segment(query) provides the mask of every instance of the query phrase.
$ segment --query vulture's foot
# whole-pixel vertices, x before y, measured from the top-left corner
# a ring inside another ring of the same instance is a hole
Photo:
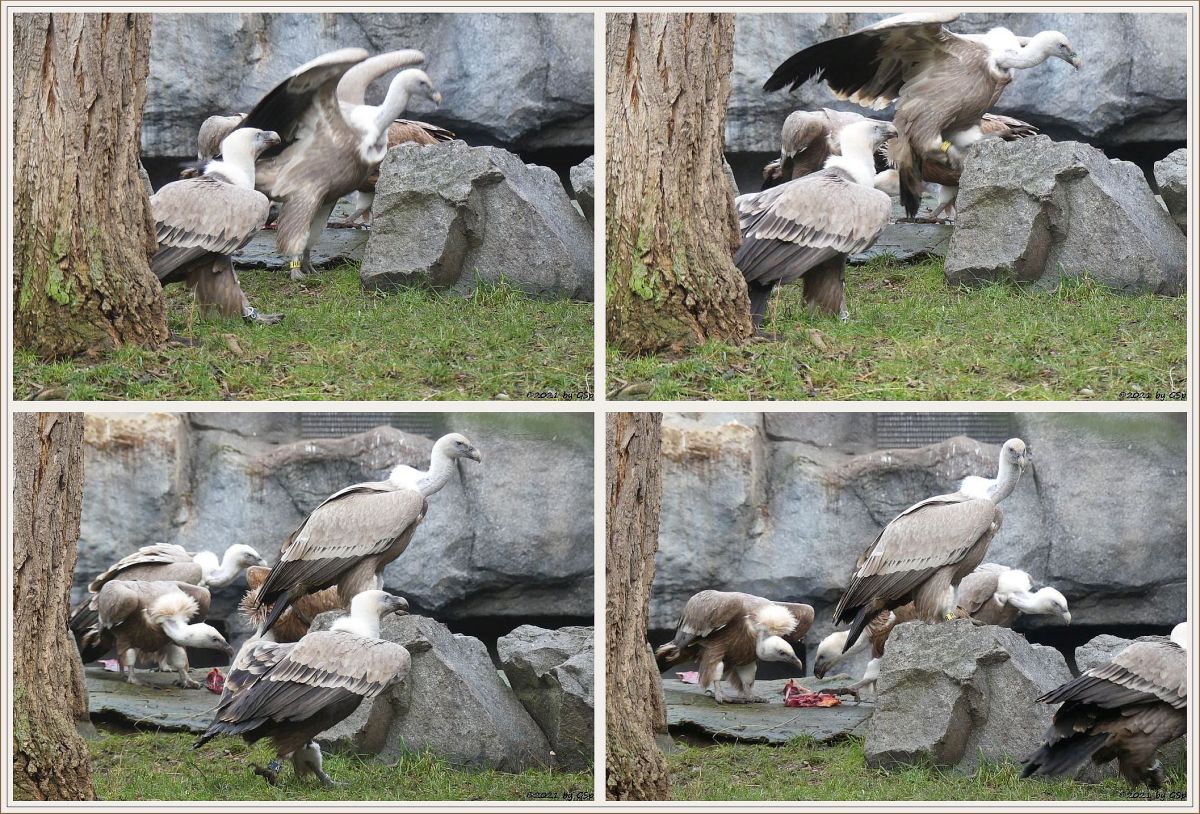
[[[247,310],[243,315],[243,319],[248,323],[264,325],[271,325],[276,324],[282,321],[283,317],[283,313],[267,313],[261,312],[252,306],[247,306]]]
[[[820,691],[831,693],[838,696],[851,696],[857,700],[860,698],[860,692],[858,687],[853,685],[849,686],[843,687],[826,688]]]
[[[199,689],[203,685],[199,682],[186,677],[175,680],[174,685],[186,689]]]
[[[769,699],[765,697],[751,694],[752,695],[746,695],[741,697],[741,702],[751,704],[769,703]]]
[[[1166,776],[1160,761],[1156,760],[1154,764],[1144,773],[1143,780],[1148,788],[1157,790],[1164,787],[1166,780]]]
[[[292,258],[284,265],[289,274],[289,278],[293,281],[302,281],[305,276],[302,262],[296,258]]]
[[[329,775],[318,769],[316,773],[319,780],[324,788],[330,789],[342,786],[343,784],[332,780]]]
[[[838,316],[839,319],[843,324],[848,323],[850,316],[849,311],[843,308],[839,313]]]

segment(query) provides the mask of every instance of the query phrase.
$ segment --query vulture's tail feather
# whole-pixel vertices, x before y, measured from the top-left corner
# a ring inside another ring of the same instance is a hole
[[[266,634],[275,623],[291,605],[291,597],[285,594],[279,596],[272,605],[270,611],[258,629],[258,635]]]
[[[1077,733],[1052,743],[1045,743],[1024,762],[1021,774],[1023,778],[1034,776],[1059,776],[1070,772],[1101,749],[1108,736],[1100,733],[1096,734]]]
[[[82,662],[86,664],[100,659],[115,646],[115,638],[109,630],[95,625],[86,632],[79,641],[79,648]]]
[[[747,283],[752,321],[754,328],[760,328],[765,317],[766,309],[774,286],[773,284],[763,285],[753,282]]]
[[[855,615],[844,646],[841,653],[845,653],[849,651],[870,622],[874,619],[883,608],[881,603],[877,600],[872,600],[860,608]]]

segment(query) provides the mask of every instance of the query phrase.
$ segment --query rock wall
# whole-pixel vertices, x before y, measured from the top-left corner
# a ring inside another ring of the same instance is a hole
[[[427,469],[432,440],[386,426],[341,438],[304,438],[298,413],[88,414],[85,438],[85,485],[74,598],[81,598],[88,580],[125,554],[150,543],[177,543],[189,549],[221,552],[235,541],[251,545],[273,563],[280,545],[314,507],[332,492],[355,482],[380,479],[398,462]],[[386,569],[386,586],[439,620],[491,618],[512,620],[512,627],[531,617],[593,617],[593,452],[591,416],[448,413],[441,417],[441,430],[465,432],[481,451],[484,463],[460,462],[460,475],[430,499],[428,513],[406,552]],[[246,585],[241,580],[215,594],[213,616],[241,630],[233,609]]]
[[[201,122],[211,114],[247,111],[294,68],[325,52],[346,47],[362,47],[373,53],[417,47],[427,55],[427,71],[445,99],[438,109],[428,102],[415,102],[409,114],[445,126],[473,143],[490,142],[521,150],[591,146],[593,139],[593,14],[407,14],[379,13],[313,14],[247,13],[243,14],[155,14],[148,93],[142,131],[142,150],[145,155],[178,157],[195,154],[195,136]],[[387,89],[384,81],[376,81],[368,95],[368,103],[378,103]]]
[[[1065,33],[1085,63],[1078,72],[1057,59],[1017,74],[995,111],[1027,120],[1057,139],[1074,139],[1117,150],[1135,145],[1159,144],[1154,160],[1171,151],[1164,143],[1182,146],[1186,139],[1186,73],[1187,27],[1182,14],[1012,13],[967,13],[949,28],[960,33],[980,33],[1001,25],[1025,36],[1048,29]],[[736,21],[734,63],[726,129],[727,152],[777,152],[780,127],[790,111],[826,106],[862,112],[857,106],[836,100],[825,85],[811,82],[795,92],[764,93],[762,85],[778,65],[795,52],[816,42],[845,34],[888,16],[884,14],[809,13],[805,14],[739,14]]]
[[[919,499],[954,490],[965,475],[994,476],[999,447],[961,436],[916,449],[877,449],[873,413],[712,413],[665,415],[663,431],[664,479],[659,555],[651,604],[651,628],[672,629],[689,595],[706,588],[741,590],[774,598],[811,603],[818,611],[808,651],[831,630],[830,615],[861,553],[896,514]],[[1003,505],[1004,523],[991,544],[987,559],[1027,570],[1037,582],[1053,584],[1069,598],[1075,633],[1122,625],[1170,626],[1186,616],[1186,420],[1183,414],[1022,413],[1015,416],[1016,433],[1030,445],[1034,464]],[[1018,626],[1041,627],[1036,618],[1026,618]]]

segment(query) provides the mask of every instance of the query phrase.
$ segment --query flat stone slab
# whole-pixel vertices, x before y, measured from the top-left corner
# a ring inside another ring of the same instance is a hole
[[[348,261],[361,262],[370,232],[369,227],[362,226],[361,221],[358,226],[347,228],[326,226],[313,253],[313,263],[318,269],[340,264]],[[239,269],[261,269],[282,270],[286,261],[276,250],[276,230],[262,230],[240,251],[234,255],[234,266]],[[330,224],[342,220],[350,215],[354,208],[350,201],[344,198],[338,202],[330,218]],[[272,217],[277,217],[279,209],[277,205],[272,212]]]
[[[849,735],[863,734],[874,708],[872,702],[843,697],[842,704],[833,707],[817,708],[784,707],[783,702],[785,680],[757,681],[754,692],[773,700],[763,704],[718,704],[697,685],[684,683],[676,679],[663,678],[663,684],[668,726],[699,730],[711,736],[772,745],[782,745],[798,737],[807,736],[823,743],[833,741]],[[843,687],[854,680],[844,677],[821,679],[808,678],[797,681],[801,686],[814,691],[831,687]]]
[[[212,721],[219,696],[202,687],[198,689],[185,689],[173,685],[178,674],[139,670],[139,677],[148,682],[151,686],[130,685],[120,673],[107,671],[97,665],[86,665],[85,674],[90,714],[118,718],[131,725],[202,733]],[[189,672],[192,679],[203,683],[209,669],[194,669]]]
[[[917,260],[931,256],[944,257],[953,229],[952,224],[936,223],[906,223],[890,223],[883,231],[877,241],[866,251],[853,255],[849,259],[850,264],[863,264],[881,255],[892,255],[899,261]]]

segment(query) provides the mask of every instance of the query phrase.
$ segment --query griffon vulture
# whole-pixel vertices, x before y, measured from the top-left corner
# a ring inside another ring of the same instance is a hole
[[[277,133],[250,128],[233,131],[222,143],[222,160],[209,162],[200,177],[182,179],[163,186],[149,199],[155,220],[158,250],[149,263],[162,285],[183,281],[193,290],[202,310],[271,325],[282,319],[280,314],[260,314],[248,301],[233,270],[231,255],[251,240],[266,222],[270,206],[266,196],[255,190],[255,161],[258,156],[281,141]]]
[[[861,114],[824,108],[817,111],[796,110],[785,119],[781,132],[780,157],[767,164],[763,170],[763,190],[784,182],[796,179],[823,169],[828,158],[834,155],[840,155],[840,130],[847,125],[863,121],[865,117]]]
[[[999,476],[986,496],[973,496],[960,492],[928,498],[910,507],[889,523],[860,557],[848,588],[834,610],[834,623],[853,622],[843,649],[852,647],[867,624],[881,612],[914,602],[916,617],[929,623],[950,617],[955,607],[955,587],[982,562],[991,539],[1003,521],[998,504],[1013,491],[1028,461],[1025,442],[1014,438],[1004,443],[999,456]]]
[[[1032,37],[1018,37],[1006,28],[995,28],[982,35],[957,35],[943,26],[959,18],[956,12],[937,11],[896,15],[846,35],[812,45],[788,58],[765,83],[764,90],[773,91],[789,86],[794,90],[815,77],[826,82],[837,97],[877,111],[896,101],[894,122],[900,135],[893,156],[900,175],[901,200],[910,218],[916,215],[919,206],[924,163],[931,159],[948,167],[961,167],[961,151],[982,137],[979,120],[994,106],[1018,69],[1032,68],[1054,56],[1078,68],[1083,64],[1064,34],[1046,30]]]
[[[281,549],[279,560],[260,589],[259,604],[273,604],[258,633],[265,634],[288,608],[304,596],[335,585],[343,607],[359,592],[379,588],[382,570],[405,550],[426,511],[426,498],[443,487],[454,470],[455,461],[461,457],[481,461],[480,452],[462,435],[452,433],[435,443],[429,473],[420,473],[408,466],[397,466],[385,481],[360,483],[340,490],[321,503],[290,536]]]
[[[813,607],[803,604],[775,602],[745,593],[705,590],[691,597],[685,607],[672,642],[660,646],[655,653],[661,671],[672,665],[693,659],[699,659],[700,685],[718,703],[762,703],[768,699],[752,694],[758,660],[790,663],[803,673],[803,662],[795,653],[793,643],[801,643],[813,620]],[[727,695],[721,688],[722,678],[727,678],[738,692],[736,696]]]
[[[294,70],[291,76],[267,94],[243,120],[241,127],[271,128],[280,134],[282,143],[259,158],[255,188],[283,204],[277,226],[277,248],[289,260],[287,265],[294,280],[314,271],[310,255],[338,198],[358,189],[387,152],[387,129],[415,93],[435,101],[439,97],[427,75],[416,69],[403,71],[393,79],[383,103],[372,116],[346,117],[336,96],[337,87],[345,72],[368,57],[363,49],[351,48],[328,53]]]
[[[239,735],[251,743],[269,736],[277,755],[265,769],[254,769],[273,785],[285,759],[291,757],[297,776],[312,770],[326,787],[334,784],[321,768],[321,752],[313,738],[351,715],[365,699],[373,699],[408,673],[411,661],[408,651],[401,645],[380,639],[380,620],[388,613],[407,613],[407,601],[376,589],[355,595],[349,615],[336,621],[330,630],[308,633],[297,643],[280,643],[261,640],[245,645],[232,666],[214,720],[195,745],[196,749],[218,735]]]
[[[955,616],[969,618],[978,623],[1011,627],[1020,614],[1057,616],[1069,625],[1071,620],[1066,598],[1053,587],[1046,586],[1033,593],[1031,577],[1026,572],[995,563],[983,563],[961,580],[955,594]],[[853,692],[873,683],[878,673],[878,660],[883,654],[886,641],[897,624],[917,619],[915,604],[910,603],[891,611],[882,611],[866,625],[865,633],[848,650],[844,650],[849,632],[844,630],[829,634],[819,644],[813,674],[822,679],[827,671],[851,655],[861,650],[869,643],[873,654],[862,680],[848,689]]]
[[[251,547],[243,544],[235,544],[227,548],[219,562],[212,552],[202,551],[193,555],[180,546],[173,544],[156,544],[142,547],[118,561],[89,583],[88,590],[91,596],[73,609],[69,627],[80,637],[95,624],[97,617],[95,596],[106,583],[113,580],[176,581],[204,587],[223,587],[232,583],[245,568],[254,565],[266,565],[266,561]]]
[[[189,678],[185,647],[215,650],[232,657],[233,650],[216,629],[199,621],[207,616],[210,600],[209,592],[205,588],[178,581],[114,580],[105,584],[96,596],[98,622],[83,639],[84,649],[105,652],[114,647],[131,685],[144,683],[134,674],[138,655],[156,656],[161,664],[168,665],[179,673],[178,685],[196,689],[201,685]]]
[[[1187,733],[1187,698],[1188,632],[1186,622],[1176,626],[1170,637],[1141,637],[1115,655],[1110,663],[1096,667],[1037,699],[1046,704],[1061,703],[1041,748],[1025,760],[1022,777],[1038,775],[1057,776],[1069,772],[1089,758],[1097,765],[1116,759],[1121,776],[1131,785],[1161,788],[1166,778],[1155,750]]]
[[[828,157],[822,170],[759,192],[740,196],[735,200],[743,240],[733,259],[747,281],[753,325],[760,328],[771,292],[776,286],[804,278],[804,298],[811,307],[848,319],[844,293],[844,274],[847,255],[869,249],[887,224],[892,202],[886,194],[874,188],[875,173],[874,153],[895,131],[889,123],[866,119],[843,127],[839,133],[840,155]]]

